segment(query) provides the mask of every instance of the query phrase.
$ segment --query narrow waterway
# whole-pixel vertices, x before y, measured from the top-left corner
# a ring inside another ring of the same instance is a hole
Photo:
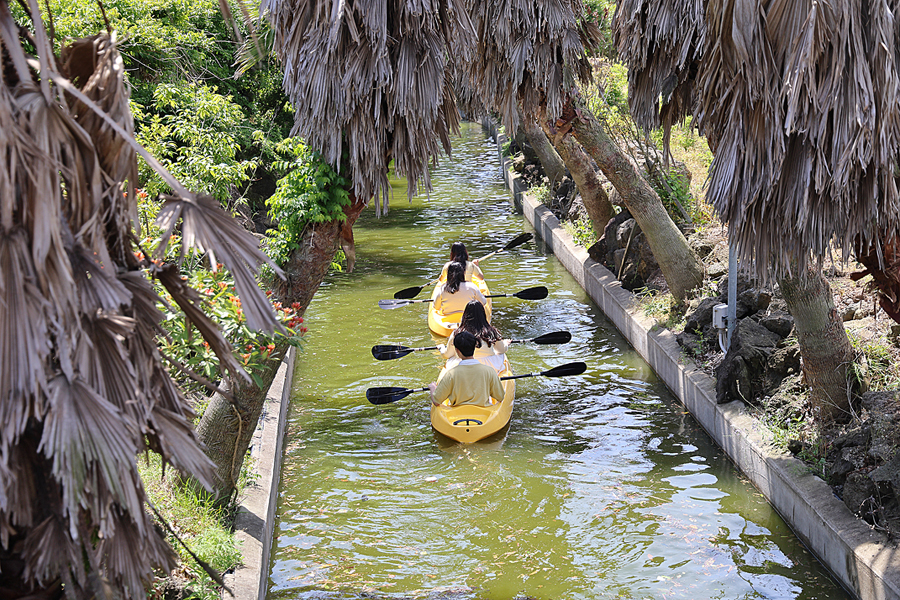
[[[799,542],[762,496],[743,478],[550,253],[537,241],[492,258],[481,265],[493,293],[511,293],[537,284],[549,287],[550,297],[541,301],[495,299],[493,323],[509,338],[531,338],[550,331],[570,330],[573,340],[564,346],[515,345],[509,356],[516,373],[536,372],[579,359],[588,363],[588,372],[576,377],[519,379],[513,417],[508,430],[474,445],[457,444],[431,431],[427,393],[414,394],[394,404],[375,406],[365,400],[365,389],[375,386],[422,387],[436,377],[442,360],[434,351],[416,352],[397,361],[375,361],[370,350],[375,344],[398,343],[418,348],[435,345],[427,328],[425,303],[381,311],[376,302],[403,288],[425,283],[441,270],[452,241],[464,241],[473,257],[484,256],[530,227],[510,209],[493,150],[478,125],[466,124],[452,158],[433,170],[434,192],[406,203],[405,186],[397,188],[389,216],[379,219],[367,213],[356,227],[357,267],[353,274],[330,274],[307,312],[308,338],[299,358],[288,431],[268,593],[270,599],[391,597],[508,600],[525,597],[543,600],[619,598],[745,599],[766,598],[836,599],[849,597]]]

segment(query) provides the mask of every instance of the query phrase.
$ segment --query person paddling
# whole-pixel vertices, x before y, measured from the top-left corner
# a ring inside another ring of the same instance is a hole
[[[430,383],[431,400],[434,405],[439,405],[448,399],[450,406],[465,404],[488,406],[495,403],[492,397],[499,401],[503,399],[504,391],[497,372],[491,367],[481,363],[472,357],[478,340],[470,333],[463,331],[455,336],[455,348],[463,360],[454,368],[445,370],[439,381]]]
[[[448,268],[447,281],[437,288],[433,305],[438,314],[445,316],[458,313],[463,313],[468,303],[473,300],[489,307],[489,301],[473,283],[464,280],[465,269],[464,265],[458,262],[451,262]]]
[[[461,242],[454,242],[451,246],[450,261],[444,264],[439,280],[447,282],[449,265],[453,262],[457,262],[462,263],[465,267],[465,281],[471,282],[474,275],[483,280],[484,276],[478,264],[478,260],[470,261],[466,246]]]
[[[489,323],[486,314],[484,307],[478,300],[472,300],[466,306],[459,325],[451,334],[446,345],[439,344],[438,349],[443,357],[447,359],[446,369],[450,369],[458,365],[462,359],[455,348],[455,337],[462,332],[467,332],[475,336],[477,343],[474,353],[475,360],[494,368],[499,374],[506,370],[506,354],[511,340],[503,339],[498,329]]]

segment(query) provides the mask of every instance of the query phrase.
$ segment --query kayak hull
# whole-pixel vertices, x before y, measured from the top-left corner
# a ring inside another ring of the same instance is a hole
[[[449,337],[454,329],[458,326],[462,316],[462,312],[446,315],[439,313],[434,306],[434,301],[438,294],[443,280],[435,286],[431,296],[432,301],[429,305],[428,318],[428,324],[429,328],[434,334],[444,337]],[[488,296],[490,293],[487,285],[484,279],[479,277],[473,277],[472,282],[476,285],[483,295]],[[489,323],[491,316],[491,302],[489,298],[485,308],[486,316]]]
[[[510,420],[514,402],[515,392],[515,379],[501,381],[505,393],[502,399],[492,399],[495,403],[487,407],[472,405],[449,406],[445,404],[431,406],[431,419],[432,427],[440,433],[458,442],[471,443],[484,439],[506,427]],[[500,374],[501,377],[513,375],[507,362],[505,371]],[[442,369],[439,380],[446,370]]]

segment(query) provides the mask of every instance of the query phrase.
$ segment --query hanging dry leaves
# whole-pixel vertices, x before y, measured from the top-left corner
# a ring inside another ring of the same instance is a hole
[[[764,281],[805,270],[809,261],[828,256],[834,244],[847,256],[853,249],[874,275],[893,314],[900,313],[896,290],[900,278],[894,249],[900,218],[896,163],[900,145],[900,54],[895,24],[900,16],[900,3],[864,0],[808,1],[668,0],[626,0],[618,4],[614,25],[618,49],[629,65],[630,97],[634,119],[643,127],[668,126],[690,112],[715,153],[707,196],[729,228],[729,238],[743,266],[752,269]]]
[[[148,448],[209,486],[212,470],[193,433],[191,408],[166,371],[154,339],[161,333],[159,300],[135,257],[137,151],[122,64],[113,36],[104,34],[72,42],[54,56],[35,0],[28,4],[34,24],[33,42],[37,57],[27,55],[5,0],[0,0],[0,241],[0,586],[8,595],[31,590],[64,590],[67,598],[107,597],[109,589],[126,598],[142,598],[153,568],[171,568],[174,555],[144,509],[145,496],[137,470],[136,457]],[[233,272],[243,298],[245,313],[256,327],[272,331],[275,316],[254,278],[256,266],[265,259],[253,237],[233,222],[215,203],[187,192],[148,155],[148,161],[167,177],[176,195],[163,212],[163,226],[170,230],[180,224],[185,245],[213,254]],[[240,371],[216,325],[201,311],[170,266],[158,268],[170,291],[190,312],[190,318],[236,373]]]

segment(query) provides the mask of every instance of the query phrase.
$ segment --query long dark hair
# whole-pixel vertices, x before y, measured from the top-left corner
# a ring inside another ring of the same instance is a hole
[[[456,331],[459,332],[464,331],[472,334],[478,339],[486,342],[489,347],[494,343],[502,339],[502,336],[497,328],[490,324],[487,319],[485,309],[483,304],[477,300],[473,300],[468,302],[464,311],[459,325]]]
[[[454,261],[449,264],[447,271],[447,280],[445,290],[452,294],[456,293],[459,289],[460,285],[465,281],[465,264]]]
[[[451,246],[450,256],[450,260],[452,261],[461,262],[464,266],[469,259],[469,255],[465,246],[462,242],[454,242]]]

